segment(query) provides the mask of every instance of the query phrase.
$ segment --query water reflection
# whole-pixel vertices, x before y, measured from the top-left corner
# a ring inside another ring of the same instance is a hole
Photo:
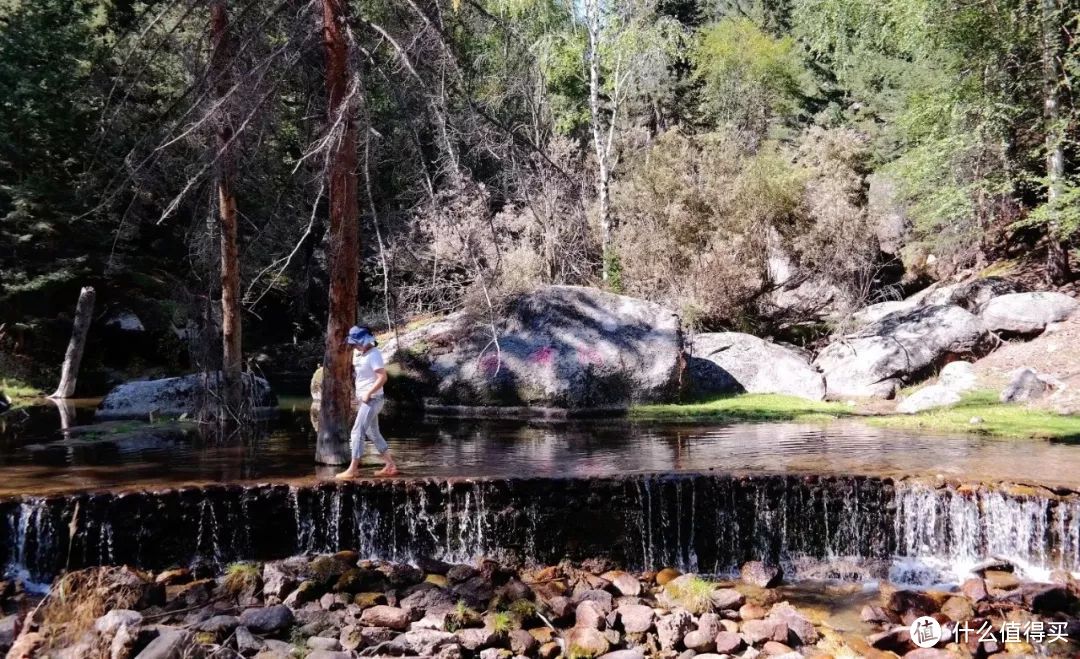
[[[875,429],[852,421],[827,425],[773,424],[704,425],[645,423],[619,419],[564,422],[431,418],[384,419],[384,430],[408,477],[532,477],[601,476],[641,472],[702,471],[947,476],[976,479],[1003,480],[1080,487],[1080,446],[1042,441],[999,440],[976,437],[944,437]],[[0,496],[22,493],[171,485],[190,483],[280,480],[299,481],[330,477],[336,470],[313,465],[315,438],[311,413],[305,401],[285,400],[279,418],[242,441],[223,442],[204,437],[187,425],[118,422],[92,425],[92,410],[83,403],[36,406],[20,421],[8,420],[0,432]]]

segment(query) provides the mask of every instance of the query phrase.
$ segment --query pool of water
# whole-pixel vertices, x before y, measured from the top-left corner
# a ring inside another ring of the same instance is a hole
[[[943,476],[961,479],[1020,482],[1080,489],[1080,444],[1037,440],[1005,440],[968,436],[938,436],[875,428],[854,421],[823,424],[737,424],[663,423],[613,419],[563,422],[424,417],[384,420],[383,427],[406,477],[583,477],[655,472],[790,473],[891,476]],[[227,482],[277,481],[304,482],[331,477],[336,469],[313,465],[315,437],[306,401],[285,401],[277,416],[247,440],[210,440],[193,431],[123,422],[91,429],[94,401],[82,401],[62,410],[48,403],[0,418],[0,496]],[[379,462],[369,453],[373,470]]]

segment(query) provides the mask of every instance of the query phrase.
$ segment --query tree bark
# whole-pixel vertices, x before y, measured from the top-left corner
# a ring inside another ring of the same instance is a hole
[[[77,378],[85,346],[87,334],[91,323],[96,293],[93,287],[82,287],[77,304],[72,335],[65,354],[60,381],[56,391],[48,397],[62,399],[72,397],[75,391]]]
[[[235,417],[241,408],[243,400],[242,377],[242,361],[239,262],[237,240],[237,206],[232,184],[235,173],[235,164],[232,154],[232,140],[234,135],[227,96],[233,83],[229,70],[231,53],[229,27],[226,0],[215,0],[211,8],[211,25],[213,48],[211,64],[218,100],[221,104],[217,122],[216,137],[219,164],[217,182],[220,228],[220,255],[223,353],[222,358],[223,385],[222,389],[223,403],[226,415]]]
[[[1057,206],[1062,192],[1065,169],[1065,133],[1060,114],[1062,75],[1060,68],[1060,58],[1062,54],[1062,31],[1063,9],[1057,0],[1042,0],[1042,56],[1046,141],[1047,201],[1051,218],[1047,226],[1048,250],[1046,269],[1047,280],[1052,284],[1062,284],[1070,278],[1068,250],[1061,240]]]
[[[612,230],[609,188],[610,182],[609,154],[603,135],[599,94],[600,83],[599,79],[600,57],[599,51],[601,20],[599,4],[601,0],[587,0],[586,4],[589,38],[589,101],[591,126],[597,162],[597,190],[599,209],[598,214],[601,236],[602,260],[602,281],[606,284],[611,284],[614,256],[612,245]]]
[[[331,130],[328,195],[330,220],[328,245],[329,285],[329,308],[324,359],[324,373],[315,462],[326,464],[344,464],[350,460],[346,430],[353,392],[350,351],[345,342],[348,330],[356,320],[359,270],[359,220],[357,166],[357,137],[351,100],[351,93],[359,93],[358,81],[349,64],[345,30],[348,18],[346,0],[322,0],[329,130]]]

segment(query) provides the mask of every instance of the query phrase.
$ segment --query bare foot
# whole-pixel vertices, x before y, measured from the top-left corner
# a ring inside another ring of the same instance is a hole
[[[338,474],[333,477],[338,480],[346,480],[358,478],[360,475],[358,471],[352,469],[348,469]]]
[[[399,472],[395,464],[387,464],[386,466],[379,470],[374,473],[375,476],[393,476],[398,474]]]

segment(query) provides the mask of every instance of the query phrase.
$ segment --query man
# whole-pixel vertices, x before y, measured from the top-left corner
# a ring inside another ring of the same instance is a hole
[[[364,438],[366,434],[385,461],[385,466],[374,474],[378,476],[392,476],[397,474],[398,470],[385,439],[379,430],[378,417],[384,402],[383,386],[388,379],[384,361],[374,336],[368,328],[355,326],[348,331],[347,343],[354,348],[353,361],[355,380],[355,394],[359,401],[359,407],[351,435],[351,462],[349,468],[337,475],[336,479],[351,479],[360,476],[359,468],[364,451]]]

